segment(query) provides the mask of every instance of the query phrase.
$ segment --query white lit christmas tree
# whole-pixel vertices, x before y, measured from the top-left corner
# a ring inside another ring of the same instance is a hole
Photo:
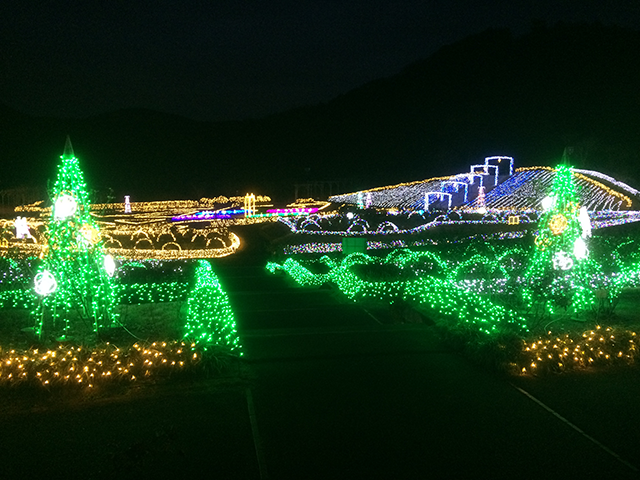
[[[477,208],[477,212],[483,214],[487,213],[485,194],[485,187],[481,185],[478,190],[477,203],[478,207]]]

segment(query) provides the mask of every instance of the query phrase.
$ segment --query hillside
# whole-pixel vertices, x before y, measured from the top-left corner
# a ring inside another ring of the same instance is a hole
[[[640,181],[634,169],[640,159],[640,32],[598,25],[558,25],[549,28],[539,27],[518,38],[506,30],[489,30],[443,48],[427,59],[409,66],[397,75],[372,82],[324,104],[301,108],[258,120],[234,122],[198,122],[176,116],[143,110],[128,110],[82,119],[32,118],[0,105],[0,160],[3,166],[0,188],[29,184],[40,184],[53,177],[57,156],[62,153],[65,135],[69,134],[92,187],[112,187],[117,196],[129,194],[138,199],[189,198],[255,191],[286,200],[292,198],[294,181],[349,178],[349,188],[355,189],[458,172],[488,154],[514,155],[519,165],[556,165],[565,146],[574,146],[574,166],[601,170],[638,187]]]

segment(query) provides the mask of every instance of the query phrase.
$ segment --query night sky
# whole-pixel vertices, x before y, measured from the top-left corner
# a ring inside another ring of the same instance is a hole
[[[516,35],[528,31],[533,21],[597,22],[640,28],[640,2],[633,0],[606,2],[599,0],[462,1],[310,0],[279,0],[151,1],[111,0],[103,2],[69,1],[4,1],[0,6],[0,101],[26,114],[59,117],[84,117],[123,108],[144,108],[172,113],[199,120],[233,120],[262,117],[299,106],[322,103],[372,80],[396,74],[412,62],[425,58],[442,46],[492,27],[509,27]]]

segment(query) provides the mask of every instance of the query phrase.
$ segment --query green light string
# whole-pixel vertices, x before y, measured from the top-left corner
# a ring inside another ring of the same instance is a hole
[[[222,289],[218,277],[213,271],[209,262],[201,259],[197,265],[195,276],[195,284],[187,301],[188,309],[183,338],[206,347],[214,345],[225,348],[232,352],[241,356],[242,350],[240,339],[237,332],[235,320],[226,292]]]
[[[574,244],[584,234],[579,219],[580,207],[571,169],[568,165],[560,165],[556,170],[554,181],[550,195],[550,206],[541,217],[535,239],[534,253],[525,276],[526,280],[523,286],[523,299],[529,307],[540,305],[550,314],[563,310],[575,313],[593,308],[596,302],[594,290],[591,280],[596,277],[601,277],[601,270],[599,264],[589,259],[578,258],[574,252]]]
[[[301,285],[321,285],[327,282],[334,282],[347,297],[356,300],[370,299],[390,303],[399,299],[425,305],[440,314],[462,324],[475,327],[481,332],[486,334],[495,333],[506,328],[523,332],[527,330],[525,318],[506,308],[496,304],[471,291],[461,288],[449,279],[441,279],[428,275],[416,279],[401,281],[383,281],[373,282],[360,279],[350,268],[355,265],[365,265],[377,262],[374,258],[361,254],[351,254],[343,259],[339,264],[334,264],[330,271],[324,274],[314,274],[297,261],[289,258],[280,266],[272,262],[266,266],[272,272],[282,269]],[[433,258],[432,254],[405,251],[401,253],[395,252],[381,263],[404,265],[421,258]],[[443,266],[442,261],[437,264]]]
[[[57,282],[57,290],[39,300],[32,312],[35,323],[35,332],[40,340],[60,339],[64,340],[71,333],[72,323],[70,319],[74,316],[89,322],[94,333],[98,333],[102,329],[116,326],[118,314],[114,311],[117,301],[111,279],[105,270],[104,263],[105,256],[99,242],[99,230],[89,212],[90,208],[89,196],[83,174],[68,139],[58,169],[58,175],[52,191],[53,211],[46,233],[47,243],[46,253],[37,272],[50,272]],[[75,203],[76,209],[62,215],[59,202],[61,198],[72,199],[66,203]],[[78,325],[84,326],[84,322],[73,322],[74,328]]]

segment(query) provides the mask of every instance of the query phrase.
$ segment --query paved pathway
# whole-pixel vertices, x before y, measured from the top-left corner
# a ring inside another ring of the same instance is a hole
[[[493,376],[444,349],[430,327],[422,325],[392,325],[384,310],[368,312],[356,305],[346,303],[331,289],[303,289],[292,284],[286,277],[271,276],[259,267],[235,267],[229,264],[216,267],[233,305],[246,349],[246,355],[255,376],[250,394],[254,416],[254,433],[262,478],[290,479],[365,478],[528,478],[539,477],[589,478],[596,473],[606,473],[606,478],[636,478],[635,465],[640,464],[636,444],[602,434],[608,426],[593,427],[603,415],[630,434],[632,442],[638,438],[637,422],[626,426],[623,415],[595,409],[590,416],[580,409],[588,402],[588,382],[578,382],[586,393],[579,404],[571,403],[572,395],[553,396],[554,388],[542,381],[513,382]],[[567,377],[559,377],[555,389],[562,389],[563,382],[573,382]],[[598,406],[605,411],[612,404],[599,400]],[[628,401],[625,408],[638,411]],[[636,375],[634,393],[640,387]],[[623,389],[612,396],[624,395]]]

